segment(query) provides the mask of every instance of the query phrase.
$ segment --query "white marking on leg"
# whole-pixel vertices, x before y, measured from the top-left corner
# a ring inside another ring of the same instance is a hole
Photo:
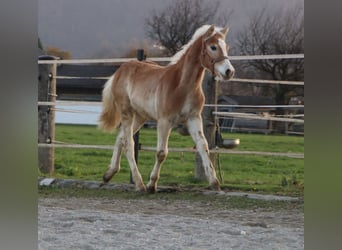
[[[161,167],[166,158],[168,154],[168,140],[171,130],[171,125],[166,121],[159,121],[158,124],[158,130],[157,128],[158,138],[157,149],[155,165],[154,166],[150,176],[150,180],[148,184],[147,183],[147,188],[149,192],[155,192],[157,188],[157,183],[159,179]]]
[[[143,183],[142,178],[137,166],[134,156],[134,147],[133,132],[132,123],[130,122],[123,122],[122,124],[124,132],[124,134],[126,142],[126,156],[127,160],[128,160],[132,175],[133,180],[135,184],[137,192],[138,191],[146,191],[146,187]]]
[[[218,185],[218,181],[217,179],[215,170],[211,162],[209,157],[209,153],[208,144],[206,139],[204,136],[202,124],[202,120],[200,117],[196,117],[198,118],[189,119],[187,123],[189,132],[192,138],[196,145],[196,149],[197,149],[201,157],[203,166],[208,180],[210,185],[214,186]]]
[[[124,135],[122,130],[121,129],[117,136],[116,142],[114,146],[113,155],[112,155],[110,168],[113,168],[117,173],[120,169],[120,163],[122,148],[124,145]]]
[[[124,134],[121,128],[119,132],[120,133],[118,133],[114,147],[112,156],[111,161],[109,167],[105,173],[103,177],[104,182],[108,182],[113,176],[114,175],[120,171],[120,164],[122,148],[124,143]]]

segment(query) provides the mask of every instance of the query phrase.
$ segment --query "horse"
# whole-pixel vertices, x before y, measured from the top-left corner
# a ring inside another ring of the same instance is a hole
[[[122,64],[116,72],[106,82],[102,91],[102,109],[98,122],[98,127],[105,131],[110,132],[119,127],[110,164],[103,176],[103,184],[108,183],[115,174],[119,172],[122,149],[124,148],[126,157],[128,161],[136,191],[156,193],[161,167],[168,154],[168,140],[173,127],[182,124],[187,128],[201,157],[207,180],[211,189],[220,191],[220,185],[214,168],[210,160],[207,140],[204,135],[201,114],[204,103],[204,96],[202,88],[202,82],[205,70],[209,70],[217,80],[228,80],[233,77],[235,70],[229,60],[228,55],[229,46],[224,42],[229,29],[210,25],[204,25],[195,31],[190,41],[178,52],[171,58],[171,62],[165,66],[145,61],[132,60]],[[155,163],[151,173],[149,181],[145,187],[134,157],[134,143],[133,136],[143,125],[148,120],[153,120],[157,122],[157,145]]]

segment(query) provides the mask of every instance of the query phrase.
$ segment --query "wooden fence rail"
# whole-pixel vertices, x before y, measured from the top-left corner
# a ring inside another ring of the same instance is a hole
[[[136,58],[113,58],[111,59],[79,59],[57,60],[48,60],[50,61],[40,60],[39,59],[38,64],[89,64],[100,63],[121,64],[127,62],[131,60],[136,60]],[[289,54],[285,55],[254,55],[232,56],[228,57],[231,61],[238,60],[258,60],[281,59],[302,59],[304,58],[304,54]],[[171,61],[171,57],[151,57],[150,56],[149,61],[160,62],[169,62]]]
[[[290,152],[286,153],[282,152],[275,152],[253,151],[246,151],[234,150],[218,148],[214,148],[210,150],[210,153],[215,154],[215,153],[222,154],[228,154],[249,155],[272,156],[284,157],[295,158],[304,158],[304,153],[294,153]],[[85,149],[108,150],[113,150],[114,145],[96,145],[74,144],[53,144],[39,143],[38,146],[40,148],[70,148]],[[168,151],[171,152],[196,153],[197,150],[193,148],[169,148]],[[145,146],[141,146],[138,150],[145,151],[151,151],[156,152],[156,147]]]
[[[38,120],[39,128],[38,126],[39,169],[44,173],[53,173],[54,169],[54,148],[60,147],[98,149],[108,149],[112,150],[114,146],[99,145],[55,144],[54,141],[55,126],[56,84],[56,79],[81,79],[83,76],[57,76],[57,66],[63,64],[105,64],[118,65],[131,60],[143,60],[143,51],[138,49],[137,58],[96,59],[84,59],[62,60],[47,56],[40,57],[38,61],[39,69],[39,80],[38,87],[39,91],[38,100]],[[206,126],[205,137],[206,135],[212,153],[247,154],[258,155],[281,156],[304,158],[304,154],[265,152],[228,150],[226,149],[217,149],[215,146],[215,130],[217,120],[214,115],[227,115],[217,112],[216,91],[212,86],[216,86],[216,84],[209,83],[207,88],[205,81],[203,87],[206,91],[206,101],[210,100],[205,107],[203,113],[206,118],[202,120],[207,124],[212,124],[212,126]],[[290,55],[265,55],[243,56],[231,56],[229,60],[256,60],[279,59],[297,59],[304,58],[304,54],[294,54]],[[233,79],[233,81],[240,82],[262,83],[275,84],[281,84],[304,85],[304,82],[296,81],[280,81],[249,79]],[[171,57],[164,57],[162,58],[149,58],[150,61],[162,63],[168,63]],[[170,148],[169,152],[197,152],[193,149],[176,148]],[[82,78],[91,79],[99,79],[104,80],[109,78],[105,76],[93,77],[89,76]],[[155,147],[141,147],[140,150],[155,151]],[[135,145],[138,147],[139,143],[139,132],[135,136]],[[295,122],[305,122],[302,120],[298,119],[294,119]],[[138,148],[136,149],[136,160],[138,160]],[[204,177],[204,172],[199,176]]]

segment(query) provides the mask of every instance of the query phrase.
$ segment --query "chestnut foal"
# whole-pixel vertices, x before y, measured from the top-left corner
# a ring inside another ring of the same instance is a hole
[[[209,151],[207,142],[203,132],[201,113],[204,103],[204,97],[201,84],[203,79],[205,69],[209,70],[218,80],[227,80],[232,78],[234,74],[234,69],[228,58],[228,47],[224,41],[229,28],[219,28],[212,25],[205,25],[197,29],[190,41],[177,53],[173,57],[169,65],[163,66],[149,62],[132,61],[122,64],[112,77],[107,81],[103,90],[102,104],[103,108],[99,120],[99,128],[111,132],[120,124],[110,164],[103,177],[104,184],[108,182],[120,169],[120,160],[123,147],[128,160],[136,190],[141,191],[156,192],[161,166],[168,154],[168,139],[172,128],[180,123],[186,125],[201,157],[207,179],[212,189],[220,191],[220,186],[213,166],[209,158]],[[157,131],[158,137],[156,159],[148,184],[145,186],[134,158],[134,145],[133,134],[140,129],[147,119],[157,121]]]

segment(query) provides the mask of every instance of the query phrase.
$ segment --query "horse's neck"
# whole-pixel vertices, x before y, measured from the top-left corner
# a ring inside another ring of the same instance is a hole
[[[201,46],[201,41],[196,41],[181,59],[179,62],[179,66],[181,70],[181,75],[180,84],[186,86],[187,88],[196,89],[200,87],[201,87],[202,82],[204,74],[204,69],[200,62]]]

